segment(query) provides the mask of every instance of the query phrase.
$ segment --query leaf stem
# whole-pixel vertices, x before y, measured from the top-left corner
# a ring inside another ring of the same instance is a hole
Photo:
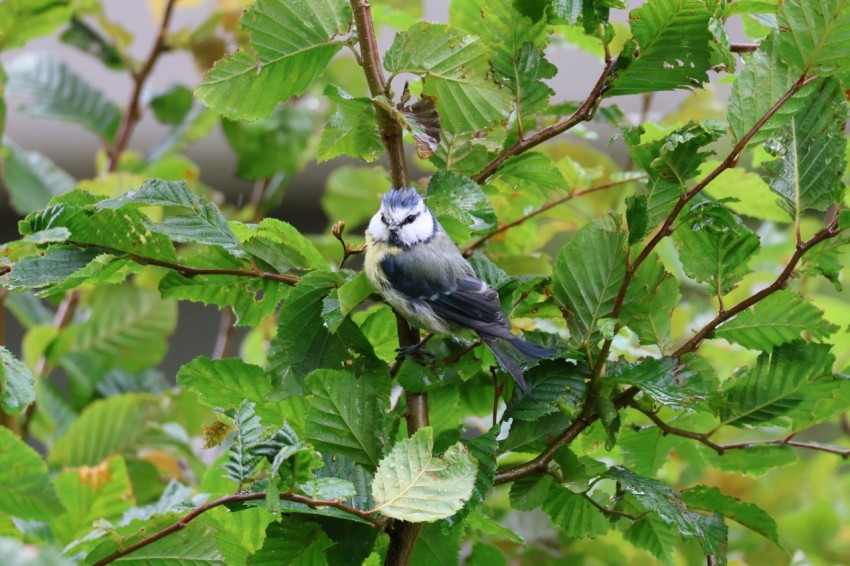
[[[583,122],[591,120],[596,112],[606,89],[606,84],[613,71],[614,60],[607,54],[603,70],[591,91],[579,107],[569,116],[545,128],[526,138],[521,139],[503,151],[491,161],[478,173],[471,178],[480,184],[488,178],[509,158],[520,154],[570,129]]]
[[[267,495],[263,492],[258,493],[244,493],[224,496],[199,506],[177,521],[166,527],[131,545],[118,549],[111,554],[97,562],[92,566],[103,566],[116,560],[184,528],[192,521],[207,511],[222,505],[265,499]],[[359,517],[369,522],[376,528],[381,528],[385,525],[381,520],[371,516],[365,512],[335,500],[328,500],[312,499],[295,493],[281,493],[280,498],[306,505],[312,508],[332,507]]]
[[[163,11],[163,15],[154,44],[141,69],[137,71],[131,70],[134,86],[114,144],[109,153],[108,172],[116,171],[121,153],[126,149],[133,131],[141,116],[140,101],[142,90],[160,55],[167,50],[165,38],[172,14],[176,4],[176,0],[168,0]]]
[[[627,184],[634,181],[646,178],[646,174],[627,179],[619,180],[572,192],[564,197],[554,200],[527,214],[511,222],[501,225],[494,231],[483,236],[468,246],[463,251],[464,257],[470,257],[474,251],[492,238],[505,232],[561,204],[589,194],[602,191]]]

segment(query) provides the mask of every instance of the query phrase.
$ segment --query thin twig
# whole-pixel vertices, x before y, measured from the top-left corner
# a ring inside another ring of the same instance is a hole
[[[130,70],[133,77],[134,85],[127,108],[122,120],[116,140],[110,152],[107,171],[112,172],[116,170],[121,153],[126,149],[133,131],[141,116],[140,100],[144,85],[153,69],[159,57],[167,48],[165,38],[173,11],[177,0],[168,0],[163,11],[163,15],[157,36],[149,54],[140,70],[136,72]]]
[[[608,508],[602,505],[595,500],[593,498],[589,493],[586,492],[581,494],[584,498],[606,516],[610,516],[623,517],[633,521],[635,521],[641,518],[648,513],[648,511],[638,515],[631,514],[626,512]]]
[[[106,557],[95,563],[94,566],[103,566],[116,560],[184,528],[192,521],[204,513],[218,506],[236,503],[265,499],[266,493],[257,493],[235,494],[222,497],[199,506],[174,523],[129,546],[118,549]],[[337,500],[324,500],[312,499],[295,493],[281,493],[279,498],[303,504],[313,508],[332,507],[357,516],[371,523],[376,528],[382,528],[384,524],[381,520],[374,517],[368,513],[344,504]]]
[[[466,247],[463,251],[464,257],[470,257],[475,250],[492,238],[505,232],[559,205],[586,195],[620,186],[646,178],[645,174],[631,178],[611,182],[572,192],[565,196],[552,201],[529,213],[522,216],[511,222],[501,225],[494,231],[483,236]]]
[[[607,55],[603,70],[591,91],[579,107],[569,116],[547,127],[524,139],[521,139],[503,151],[491,161],[478,173],[472,177],[478,184],[482,183],[488,178],[509,158],[520,154],[556,136],[569,130],[582,122],[589,121],[594,117],[606,88],[606,83],[613,70],[613,59]]]
[[[730,46],[730,51],[737,53],[747,53],[756,51],[760,47],[760,43],[732,43]]]
[[[219,360],[229,356],[231,348],[231,343],[234,332],[234,325],[236,318],[232,307],[226,306],[221,310],[221,314],[218,332],[212,355],[212,359]]]

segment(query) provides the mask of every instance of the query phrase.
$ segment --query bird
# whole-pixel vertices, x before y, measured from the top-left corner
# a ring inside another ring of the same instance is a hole
[[[488,284],[477,277],[471,264],[467,261],[414,188],[392,189],[382,196],[379,210],[371,219],[366,230],[366,247],[363,270],[375,289],[385,301],[411,323],[432,333],[418,344],[398,349],[400,358],[422,352],[421,347],[434,334],[457,335],[467,330],[474,332],[493,353],[503,370],[510,374],[524,394],[531,394],[518,359],[529,362],[553,356],[557,351],[526,342],[512,333],[509,319],[501,309],[498,293]]]

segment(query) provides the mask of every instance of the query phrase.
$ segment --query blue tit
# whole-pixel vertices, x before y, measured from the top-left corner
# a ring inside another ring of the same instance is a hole
[[[528,393],[529,389],[517,359],[503,347],[508,344],[516,356],[527,362],[554,355],[555,351],[529,343],[513,335],[510,329],[510,322],[501,308],[497,292],[485,282],[477,278],[471,266],[414,189],[391,190],[382,197],[380,209],[372,218],[366,232],[365,273],[374,287],[392,307],[414,325],[434,333],[453,334],[466,330],[474,331],[492,351],[503,369],[511,375],[523,391]]]

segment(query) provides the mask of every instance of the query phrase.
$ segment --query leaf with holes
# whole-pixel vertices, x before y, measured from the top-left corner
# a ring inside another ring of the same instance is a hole
[[[850,0],[787,0],[781,4],[777,13],[777,22],[783,32],[779,36],[779,54],[798,71],[821,76],[850,71],[850,58],[847,54],[850,49]]]
[[[662,358],[645,358],[636,363],[618,362],[611,369],[606,377],[611,382],[637,386],[658,403],[681,409],[686,408],[705,400],[708,395],[708,389],[700,373],[692,370],[679,359],[670,357]]]
[[[35,380],[30,370],[5,347],[0,346],[0,402],[5,413],[10,414],[17,414],[35,401]]]

